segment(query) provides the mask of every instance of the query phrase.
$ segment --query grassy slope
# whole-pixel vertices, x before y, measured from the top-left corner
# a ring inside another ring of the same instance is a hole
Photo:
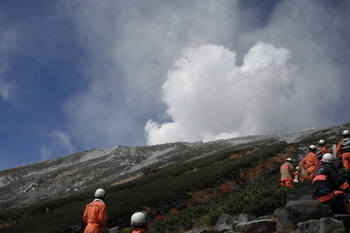
[[[297,148],[302,145],[306,146],[310,143],[316,143],[322,135],[316,135],[305,138],[303,142],[294,145],[283,143],[262,146],[258,148],[248,148],[243,151],[238,151],[233,148],[214,155],[208,156],[183,164],[165,167],[156,173],[138,178],[126,183],[106,188],[108,194],[106,200],[109,214],[108,227],[118,226],[122,227],[124,232],[128,232],[129,218],[134,211],[147,210],[152,218],[150,232],[180,232],[196,227],[214,225],[217,218],[222,212],[233,215],[243,212],[258,216],[272,213],[274,209],[284,205],[286,195],[290,192],[295,192],[299,187],[291,189],[284,189],[279,186],[279,166],[286,157],[297,158]],[[0,232],[78,232],[83,226],[81,219],[84,206],[91,201],[91,192],[38,204],[27,208],[8,211],[0,214]]]

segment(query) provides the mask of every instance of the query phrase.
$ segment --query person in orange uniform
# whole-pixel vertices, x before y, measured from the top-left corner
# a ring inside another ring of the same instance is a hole
[[[313,179],[313,198],[325,204],[331,205],[333,212],[339,214],[350,214],[350,186],[348,182],[344,179],[341,176],[333,165],[334,161],[334,156],[329,153],[325,153],[322,158],[322,162],[318,170],[315,171]]]
[[[293,181],[292,183],[294,172],[294,167],[292,164],[292,160],[291,158],[287,158],[285,163],[282,164],[280,168],[281,178],[281,185],[284,186],[289,187],[293,187]]]
[[[317,156],[315,152],[316,152],[317,148],[315,145],[310,145],[309,148],[309,153],[305,156],[303,160],[301,161],[300,166],[304,167],[307,171],[307,177],[308,179],[312,179],[313,178],[313,174],[318,168],[320,164],[320,161]]]
[[[347,169],[350,168],[350,133],[348,130],[344,130],[343,133],[343,139],[337,144],[336,151],[336,155],[342,159],[342,161],[343,167]]]
[[[307,180],[308,179],[308,175],[307,170],[305,167],[301,166],[302,161],[300,161],[299,166],[300,173],[299,178],[300,181],[302,182]]]
[[[321,139],[318,144],[319,144],[319,148],[318,146],[316,153],[318,157],[319,160],[321,160],[323,155],[327,153],[331,153],[330,152],[326,146],[324,145],[326,144],[325,140]]]
[[[144,233],[148,232],[148,216],[146,212],[144,211],[140,212],[136,212],[132,215],[131,220],[131,226],[135,227],[132,233]]]
[[[97,189],[95,192],[95,199],[85,207],[85,210],[83,215],[83,219],[84,221],[87,225],[85,229],[84,233],[101,233],[104,227],[105,228],[106,227],[107,215],[107,210],[105,202],[104,204],[104,199],[106,194],[105,190],[101,189]]]

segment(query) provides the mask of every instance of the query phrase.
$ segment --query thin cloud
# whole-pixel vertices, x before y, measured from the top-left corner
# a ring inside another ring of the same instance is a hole
[[[41,160],[46,160],[56,156],[54,155],[60,153],[66,154],[70,154],[75,153],[76,149],[73,145],[72,140],[72,136],[67,133],[60,131],[53,131],[55,132],[45,133],[44,136],[47,137],[51,138],[51,140],[49,140],[45,143],[40,146],[40,150]]]
[[[15,97],[15,93],[14,92],[16,88],[15,84],[9,81],[9,78],[6,77],[6,71],[8,70],[9,66],[9,60],[11,60],[11,55],[18,47],[18,34],[16,30],[10,27],[2,30],[2,35],[0,38],[0,96],[5,100],[9,102],[13,101]]]

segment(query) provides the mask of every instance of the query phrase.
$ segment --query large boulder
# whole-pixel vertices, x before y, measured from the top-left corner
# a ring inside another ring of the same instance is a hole
[[[242,223],[246,223],[253,219],[247,214],[243,213],[240,214],[236,217],[235,218],[227,214],[222,213],[218,219],[214,228],[214,231],[222,233],[227,233],[234,232],[234,230],[238,224]]]
[[[335,217],[330,206],[323,204],[318,201],[314,200],[303,200],[301,201],[292,201],[288,202],[284,209],[279,209],[275,210],[274,214],[279,220],[279,224],[283,225],[276,227],[279,229],[285,228],[289,229],[292,228],[296,228],[298,223],[307,221],[313,219],[330,218]]]
[[[350,232],[350,214],[336,214],[335,217],[336,220],[342,221],[344,225],[346,230],[348,231],[346,232]]]
[[[296,194],[289,194],[286,198],[286,202],[288,203],[290,201],[308,200],[313,200],[312,195],[312,186],[310,185],[308,186],[307,186],[300,188]]]
[[[335,219],[329,218],[322,218],[319,220],[311,220],[304,222],[298,223],[297,225],[299,230],[297,232],[318,233],[346,233],[346,230],[344,225],[343,222]]]
[[[276,222],[273,220],[265,219],[261,219],[263,220],[256,220],[248,222],[242,223],[237,224],[234,231],[236,233],[252,233],[250,232],[259,233],[272,233],[276,231]]]
[[[233,224],[235,219],[230,215],[223,213],[222,213],[218,219],[214,228],[214,231],[219,232],[232,232],[233,230],[231,224]]]
[[[275,210],[273,215],[263,216],[253,219],[247,214],[241,213],[239,216],[235,217],[223,213],[218,219],[213,231],[206,229],[194,229],[186,233],[203,233],[207,232],[224,233],[248,233],[252,232],[257,233],[261,232],[268,233],[285,233],[289,232],[298,233],[341,233],[350,232],[350,215],[346,214],[340,215],[334,215],[330,205],[323,204],[316,200],[312,200],[311,193],[311,186],[303,188],[296,194],[289,196],[288,201],[284,208],[280,208]]]

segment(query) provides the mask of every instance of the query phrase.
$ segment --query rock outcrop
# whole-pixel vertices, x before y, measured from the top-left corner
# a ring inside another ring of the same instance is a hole
[[[276,209],[272,215],[264,216],[254,219],[250,216],[242,213],[237,218],[224,213],[219,218],[215,226],[212,230],[206,229],[194,229],[185,233],[203,233],[207,232],[218,233],[295,233],[345,233],[350,232],[350,215],[334,215],[329,205],[326,205],[312,199],[310,195],[311,191],[310,187],[305,187],[299,191],[296,195],[289,196],[287,199],[287,203],[284,208]]]

